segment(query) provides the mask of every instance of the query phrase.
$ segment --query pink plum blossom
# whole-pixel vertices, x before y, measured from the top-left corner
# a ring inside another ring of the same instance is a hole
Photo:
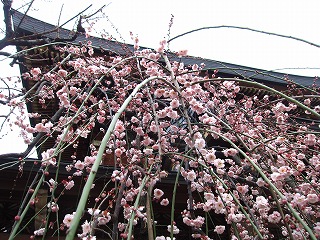
[[[154,190],[154,197],[155,199],[159,199],[163,196],[164,192],[161,190],[157,188],[155,189]]]
[[[171,225],[170,225],[167,226],[167,231],[170,232],[172,231],[174,235],[175,234],[179,234],[180,231],[177,226],[173,225],[173,226],[173,230]]]
[[[66,190],[71,190],[69,189],[73,188],[74,184],[74,181],[72,180],[70,181],[65,183],[64,185]]]
[[[75,214],[75,213],[71,214],[66,214],[63,220],[64,225],[69,228],[73,219],[73,218]]]
[[[34,68],[30,70],[30,73],[33,75],[31,76],[37,77],[40,73],[41,75],[41,69],[39,68]]]
[[[164,199],[162,199],[160,203],[162,206],[167,206],[169,204],[169,200],[166,198]]]
[[[34,231],[34,235],[37,236],[43,236],[45,232],[45,228],[41,228],[39,229]]]
[[[225,226],[219,225],[215,227],[214,231],[218,234],[222,234],[225,230]]]

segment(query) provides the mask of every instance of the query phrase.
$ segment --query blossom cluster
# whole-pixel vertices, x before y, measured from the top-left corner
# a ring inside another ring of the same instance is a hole
[[[263,236],[267,239],[274,237],[275,229],[279,229],[283,237],[302,239],[313,231],[315,236],[320,237],[319,213],[320,171],[319,136],[315,133],[312,121],[298,121],[298,117],[303,114],[295,102],[271,92],[262,96],[259,90],[247,93],[240,79],[224,79],[218,77],[219,71],[205,69],[204,65],[185,66],[183,62],[170,61],[165,49],[166,42],[162,41],[158,50],[140,49],[136,38],[134,52],[131,57],[94,55],[93,49],[89,42],[80,47],[76,46],[63,47],[59,51],[72,55],[71,59],[54,71],[46,72],[39,68],[34,68],[24,76],[27,81],[42,83],[32,101],[37,101],[45,110],[54,98],[59,117],[37,115],[35,126],[21,125],[22,135],[34,134],[29,142],[39,134],[55,140],[54,145],[43,151],[41,165],[47,169],[58,169],[60,163],[59,156],[66,149],[74,149],[66,168],[70,175],[60,183],[64,186],[63,191],[76,187],[73,179],[82,178],[86,180],[97,160],[103,170],[103,165],[107,164],[115,168],[103,186],[95,185],[101,192],[87,212],[90,217],[83,217],[79,237],[83,239],[95,239],[96,229],[127,238],[138,225],[152,225],[155,230],[163,228],[149,208],[166,209],[168,214],[176,199],[184,199],[180,213],[172,213],[166,230],[154,239],[167,239],[171,236],[184,236],[180,228],[190,228],[194,238],[211,239],[218,235],[229,234],[234,239],[253,239],[257,236]],[[71,226],[75,213],[64,215],[61,228],[66,230]],[[52,180],[49,187],[54,199],[58,198],[53,190],[61,186]],[[86,154],[81,156],[79,148],[86,146],[81,142],[88,143]],[[99,147],[104,140],[103,136],[109,136],[105,142],[104,148]],[[186,51],[179,51],[179,57],[186,55]],[[312,107],[311,99],[304,102]],[[40,228],[34,235],[43,234]],[[221,216],[219,222],[212,216]],[[212,232],[205,227],[210,225]],[[134,88],[138,90],[133,97]],[[181,196],[181,192],[186,192],[185,196]],[[109,231],[113,227],[117,232]],[[129,103],[122,109],[129,98]],[[146,79],[150,80],[141,86]]]

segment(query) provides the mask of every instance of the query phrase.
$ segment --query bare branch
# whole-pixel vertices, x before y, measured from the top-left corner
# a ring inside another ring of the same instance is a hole
[[[5,56],[11,58],[12,58],[12,54],[8,53],[9,52],[0,51],[0,55]]]
[[[62,4],[59,14],[57,26],[58,25],[59,27],[60,23],[61,15],[62,13],[64,4]]]
[[[26,37],[20,39],[8,38],[6,37],[0,40],[0,49],[2,49],[6,47],[11,45],[20,46],[28,46],[39,45],[48,43],[48,41],[43,39],[29,40],[24,40]]]
[[[60,26],[58,26],[51,30],[37,34],[32,35],[24,36],[20,38],[15,38],[11,18],[11,9],[12,1],[6,0],[7,1],[3,1],[4,7],[3,5],[5,19],[4,19],[6,26],[6,36],[2,39],[0,41],[0,49],[2,49],[6,47],[11,45],[20,46],[29,46],[45,44],[54,41],[74,41],[77,37],[78,35],[76,34],[72,37],[69,39],[61,39],[57,38],[53,40],[45,39],[36,39],[40,36],[42,36],[48,33],[55,32],[59,30],[59,28],[60,28],[72,20],[80,15],[92,6],[92,4],[64,23]],[[26,15],[24,15],[21,20],[18,26],[19,27],[23,20]],[[26,10],[27,13],[30,7],[33,2],[34,1],[32,1],[28,7],[27,12]]]
[[[168,43],[176,39],[186,35],[189,34],[199,31],[211,29],[224,28],[231,28],[236,29],[247,30],[259,33],[276,36],[286,38],[292,39],[298,41],[320,48],[320,45],[303,39],[287,35],[280,34],[276,33],[259,30],[246,27],[233,26],[229,25],[219,25],[221,26],[216,26],[204,27],[196,29],[183,33],[172,38],[168,40]]]
[[[75,41],[78,35],[76,34],[70,38],[66,39],[55,38],[57,39],[52,40],[48,38],[38,39],[24,39],[31,36],[26,36],[25,38],[17,39],[4,39],[0,40],[0,49],[4,49],[3,48],[11,45],[16,46],[38,46],[47,44],[56,43],[61,41],[63,45],[66,42],[70,42]],[[52,32],[57,31],[58,28],[53,29],[55,30],[49,31]],[[35,38],[35,35],[32,35],[31,38]],[[11,55],[14,56],[14,55],[15,54]]]

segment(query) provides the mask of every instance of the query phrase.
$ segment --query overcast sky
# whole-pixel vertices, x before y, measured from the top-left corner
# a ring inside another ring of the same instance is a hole
[[[60,23],[64,22],[91,4],[94,4],[87,13],[92,13],[105,4],[107,5],[103,11],[108,18],[100,18],[94,26],[94,31],[100,34],[103,30],[119,40],[123,38],[127,43],[131,43],[129,32],[131,31],[139,37],[141,45],[152,48],[157,48],[160,40],[167,37],[171,15],[174,15],[171,37],[193,29],[209,26],[230,25],[252,28],[296,37],[320,44],[319,19],[320,0],[301,1],[295,0],[270,0],[266,1],[254,0],[218,0],[200,0],[196,1],[166,0],[157,1],[147,0],[115,0],[111,1],[93,0],[64,1],[60,0],[35,0],[34,7],[29,14],[34,17],[53,24],[57,24],[61,7],[63,6],[60,19]],[[227,29],[206,30],[185,36],[172,42],[170,46],[171,50],[177,50],[188,49],[190,55],[268,70],[287,68],[285,70],[278,70],[286,73],[293,73],[299,75],[320,76],[320,49],[301,42],[243,30]],[[7,66],[0,62],[2,71],[1,76],[8,74]],[[14,1],[14,8],[20,7],[23,1]],[[11,143],[7,141],[1,145],[3,150]],[[73,29],[75,20],[66,26]],[[310,68],[296,70],[290,68]],[[1,12],[0,18],[3,19],[3,13]],[[10,73],[14,72],[10,68]]]

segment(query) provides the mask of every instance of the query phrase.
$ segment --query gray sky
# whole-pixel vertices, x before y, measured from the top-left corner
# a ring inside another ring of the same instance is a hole
[[[87,13],[91,13],[105,4],[104,12],[108,18],[99,18],[94,26],[95,35],[104,31],[119,40],[123,38],[127,43],[131,43],[129,32],[131,31],[140,38],[140,45],[156,49],[160,40],[167,37],[171,15],[174,15],[171,37],[193,29],[207,26],[232,25],[257,29],[296,37],[320,44],[319,23],[320,0],[301,1],[295,0],[270,0],[266,1],[254,0],[218,0],[200,0],[196,1],[168,0],[157,1],[149,0],[116,0],[112,1],[92,0],[69,1],[65,0],[35,0],[33,9],[28,15],[53,24],[57,24],[61,7],[64,4],[61,14],[60,24],[88,6],[94,4]],[[268,70],[288,68],[282,71],[299,75],[320,76],[320,49],[297,41],[242,30],[228,29],[216,29],[212,30],[206,30],[188,35],[172,42],[170,46],[171,50],[176,50],[188,49],[190,55]],[[16,141],[15,135],[9,135],[1,142],[0,152],[7,152],[10,147],[16,150],[18,145],[22,150],[22,145]],[[17,74],[3,60],[0,64],[1,70],[1,77],[11,74]],[[14,1],[14,8],[20,7],[23,1]],[[73,29],[75,20],[66,26]],[[315,69],[303,69],[295,70],[290,68],[317,68]],[[0,18],[3,19],[3,14],[1,10]]]

